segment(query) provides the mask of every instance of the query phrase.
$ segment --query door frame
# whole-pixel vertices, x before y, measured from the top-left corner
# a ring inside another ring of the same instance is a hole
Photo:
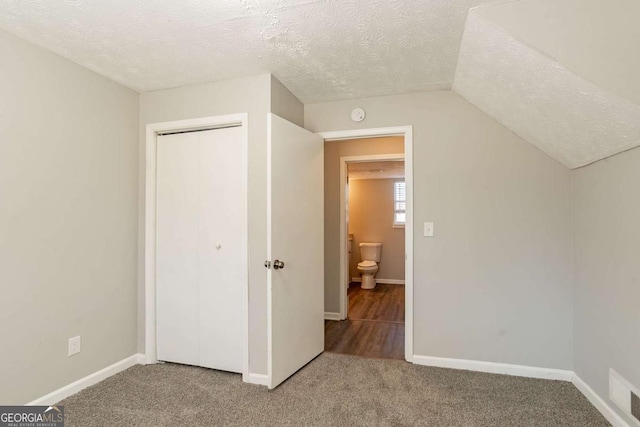
[[[347,168],[349,163],[356,163],[378,161],[395,161],[402,160],[406,163],[404,153],[392,154],[366,155],[340,157],[340,242],[346,242],[341,246],[340,257],[340,276],[342,279],[340,297],[340,320],[345,320],[348,316],[348,288],[351,281],[348,260],[348,222],[347,210],[349,202],[347,193],[346,192],[348,172]],[[405,223],[404,231],[406,240],[407,228]]]
[[[241,173],[242,178],[241,187],[243,203],[241,207],[242,221],[244,225],[242,234],[243,250],[242,323],[242,338],[243,345],[242,378],[244,382],[248,382],[249,376],[248,285],[248,218],[247,211],[248,189],[248,113],[235,114],[156,123],[146,125],[145,177],[145,193],[144,246],[145,258],[144,262],[145,338],[145,364],[157,363],[156,324],[156,211],[157,189],[157,137],[162,134],[177,132],[198,131],[237,126],[242,128],[241,142],[242,146]]]
[[[407,203],[405,231],[405,360],[413,363],[413,224],[413,127],[409,125],[392,127],[322,132],[317,133],[326,141],[334,141],[393,136],[404,136],[405,180]],[[346,265],[348,238],[346,226],[346,190],[346,163],[341,157],[340,176],[340,202],[341,206],[340,231],[340,239],[341,243],[340,250],[340,275],[342,279],[340,295],[340,319],[346,319],[348,300],[347,296],[348,278],[348,269]],[[393,154],[379,155],[379,159],[388,158]]]

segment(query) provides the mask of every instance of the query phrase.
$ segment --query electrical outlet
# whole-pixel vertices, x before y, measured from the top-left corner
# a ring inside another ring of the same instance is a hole
[[[68,356],[71,356],[77,354],[81,352],[81,336],[77,336],[75,337],[69,338],[68,343]]]

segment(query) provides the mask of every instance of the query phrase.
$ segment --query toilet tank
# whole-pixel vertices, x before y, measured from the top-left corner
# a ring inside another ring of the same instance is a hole
[[[362,261],[368,260],[366,261],[371,261],[380,262],[381,253],[381,249],[382,243],[359,243],[361,258]]]

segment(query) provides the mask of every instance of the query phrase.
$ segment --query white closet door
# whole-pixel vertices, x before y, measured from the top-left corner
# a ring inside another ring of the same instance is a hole
[[[243,352],[242,331],[243,263],[244,257],[242,197],[242,160],[241,127],[236,127],[200,132],[199,183],[200,187],[199,222],[199,239],[200,293],[199,297],[200,331],[200,366],[241,373]]]
[[[157,165],[157,231],[156,266],[157,356],[159,360],[195,365],[241,373],[243,348],[242,335],[242,307],[244,270],[244,259],[243,186],[241,127],[159,136],[158,140]]]
[[[157,162],[156,264],[156,318],[157,356],[159,360],[195,365],[199,364],[199,315],[198,311],[199,281],[198,257],[199,249],[198,216],[198,169],[194,163],[198,159],[199,145],[199,136],[195,133],[185,133],[158,137]]]

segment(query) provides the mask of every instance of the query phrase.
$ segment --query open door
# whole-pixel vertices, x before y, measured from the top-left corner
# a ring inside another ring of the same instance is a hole
[[[322,138],[273,114],[268,114],[268,172],[267,193],[268,203],[267,251],[268,259],[264,266],[268,268],[268,388],[274,388],[324,351],[324,142]]]

